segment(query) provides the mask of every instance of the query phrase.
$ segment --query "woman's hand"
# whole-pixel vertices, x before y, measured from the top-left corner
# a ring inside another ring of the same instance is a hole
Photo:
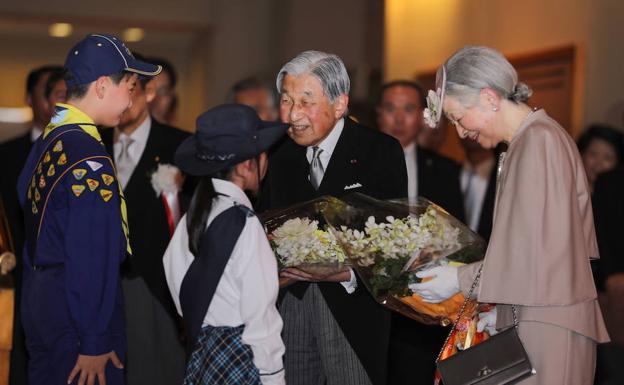
[[[491,337],[499,332],[496,330],[497,310],[494,306],[493,309],[487,312],[482,312],[478,314],[479,320],[477,324],[477,332],[483,332],[484,330],[488,332]]]
[[[456,294],[459,290],[457,267],[446,266],[440,266],[425,270],[416,273],[416,277],[424,279],[422,283],[410,284],[409,288],[426,302],[433,303],[440,303]],[[425,281],[425,278],[433,278]]]

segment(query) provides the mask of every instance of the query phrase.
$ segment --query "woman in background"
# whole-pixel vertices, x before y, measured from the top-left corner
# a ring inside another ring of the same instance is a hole
[[[616,129],[607,125],[595,124],[588,127],[584,133],[578,138],[577,143],[587,175],[590,190],[593,194],[595,182],[599,175],[615,168],[621,164],[624,153],[624,135]]]

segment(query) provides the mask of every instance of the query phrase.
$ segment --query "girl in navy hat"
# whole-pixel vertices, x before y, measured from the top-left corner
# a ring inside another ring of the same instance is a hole
[[[262,225],[253,212],[251,203],[244,191],[256,194],[267,167],[266,150],[286,132],[287,125],[262,122],[252,108],[244,105],[220,105],[197,118],[197,132],[180,145],[176,153],[176,163],[186,173],[201,177],[186,215],[180,222],[165,253],[163,262],[168,285],[178,311],[183,317],[187,335],[187,351],[189,355],[184,384],[285,384],[282,357],[285,349],[281,339],[282,321],[275,305],[278,293],[277,264]]]

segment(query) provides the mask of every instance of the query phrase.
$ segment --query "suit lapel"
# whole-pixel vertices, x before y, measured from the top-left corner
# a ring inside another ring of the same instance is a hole
[[[297,196],[299,201],[302,201],[312,199],[316,194],[308,178],[309,170],[309,164],[306,155],[306,148],[297,144],[293,140],[292,145],[292,155],[287,158],[294,160],[288,164],[288,175],[292,175],[293,178],[296,178],[291,185],[293,189],[298,189],[293,196]]]
[[[417,195],[422,196],[427,195],[428,197],[429,193],[426,188],[428,184],[426,175],[428,172],[427,162],[432,162],[426,155],[424,151],[416,146],[416,159],[417,181]]]
[[[159,131],[154,127],[154,120],[152,122],[146,145],[144,150],[124,190],[127,196],[141,196],[151,190],[151,183],[149,183],[150,174],[156,169],[159,159],[159,150],[161,146],[162,139]],[[146,184],[145,179],[149,179]]]
[[[346,185],[354,181],[355,176],[355,169],[358,160],[354,149],[354,145],[357,141],[355,129],[350,119],[346,118],[343,130],[337,142],[318,190],[319,195],[326,195],[324,194],[336,195],[342,193]]]
[[[98,128],[101,137],[105,147],[113,162],[115,162],[114,149],[113,150],[114,133],[114,129],[112,128]]]

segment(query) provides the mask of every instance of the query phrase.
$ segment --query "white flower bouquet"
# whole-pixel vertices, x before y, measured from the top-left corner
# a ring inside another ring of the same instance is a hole
[[[361,280],[378,302],[411,318],[427,324],[448,324],[459,309],[464,299],[461,294],[439,304],[426,303],[409,289],[409,284],[419,282],[416,272],[423,269],[443,264],[460,264],[469,263],[482,259],[485,251],[485,242],[465,225],[450,215],[442,208],[423,198],[419,198],[413,202],[405,200],[389,201],[381,201],[356,193],[344,197],[342,204],[329,205],[323,212],[325,219],[331,226],[331,230],[351,261]]]
[[[283,210],[267,212],[261,216],[265,225],[270,242],[276,256],[280,268],[296,267],[310,274],[321,276],[328,276],[344,270],[351,264],[331,231],[327,231],[327,226],[322,213],[330,205],[342,204],[333,197],[322,197]]]

